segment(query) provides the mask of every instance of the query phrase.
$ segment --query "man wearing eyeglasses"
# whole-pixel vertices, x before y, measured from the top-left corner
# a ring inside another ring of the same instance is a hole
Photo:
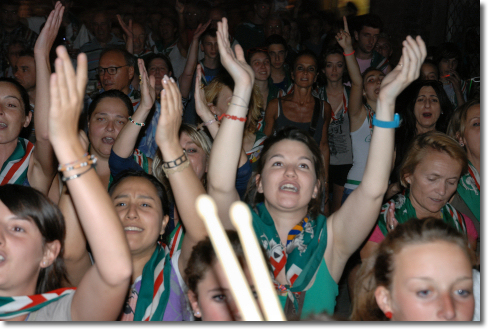
[[[14,0],[0,0],[0,51],[0,76],[2,76],[8,66],[5,60],[8,48],[11,42],[15,40],[22,40],[27,49],[33,49],[38,35],[36,33],[20,22],[20,18],[18,14],[19,6],[19,2]]]
[[[80,52],[86,53],[88,61],[88,77],[90,81],[89,83],[96,83],[97,69],[99,65],[99,60],[102,50],[108,46],[113,45],[125,45],[125,42],[111,33],[111,23],[109,18],[105,12],[100,11],[96,13],[92,20],[92,28],[95,38],[80,47]]]

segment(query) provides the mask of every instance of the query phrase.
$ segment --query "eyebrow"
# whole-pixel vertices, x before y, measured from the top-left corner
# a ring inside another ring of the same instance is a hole
[[[9,95],[5,97],[5,99],[9,98],[13,98],[20,102],[22,101],[17,97],[13,95]]]
[[[311,162],[313,161],[308,157],[306,156],[302,156],[297,159],[302,160],[307,160]],[[280,154],[276,154],[272,156],[268,159],[271,160],[271,159],[276,157],[285,158],[283,155]]]
[[[145,199],[154,200],[154,198],[149,196],[143,195],[136,195],[136,199]],[[123,194],[119,195],[115,197],[114,196],[114,200],[120,199],[123,198],[129,198],[129,195],[127,194]]]
[[[407,281],[414,280],[432,281],[436,281],[432,278],[428,277],[414,277],[407,279]],[[467,280],[473,280],[472,276],[464,276],[459,278],[458,278],[453,282],[457,282]]]

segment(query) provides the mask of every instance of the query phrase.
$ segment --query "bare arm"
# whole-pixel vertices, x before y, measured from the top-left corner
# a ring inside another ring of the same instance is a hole
[[[331,112],[332,112],[330,104],[326,102],[323,102],[324,106],[324,122],[321,141],[319,146],[321,150],[322,154],[324,158],[325,172],[325,179],[326,183],[325,190],[326,195],[325,196],[325,200],[328,200],[329,192],[329,175],[330,155],[330,151],[328,139],[328,129],[331,119]],[[327,216],[329,213],[329,207],[330,203],[326,202],[324,211]]]
[[[121,310],[129,285],[132,272],[131,256],[123,228],[110,198],[95,171],[81,167],[63,173],[65,177],[77,174],[83,174],[77,178],[68,180],[67,185],[79,217],[81,226],[91,247],[95,262],[82,278],[73,298],[71,308],[71,316],[73,321],[89,320],[94,321],[115,320]],[[65,48],[61,46],[57,48],[56,71],[51,77],[50,85],[49,138],[59,161],[62,165],[83,159],[84,149],[77,136],[78,119],[83,106],[83,99],[87,78],[87,61],[85,53],[79,54],[77,61],[78,65],[76,75],[73,68],[68,54]]]
[[[333,251],[338,257],[333,258],[337,261],[345,263],[349,257],[361,244],[367,236],[376,222],[387,186],[392,163],[392,156],[394,148],[394,129],[388,128],[375,127],[372,138],[366,166],[361,184],[348,198],[342,207],[330,217],[330,224],[332,228],[333,242]],[[377,104],[376,115],[378,120],[387,121],[393,121],[395,100],[402,90],[418,77],[422,63],[426,56],[425,44],[419,36],[416,40],[408,36],[403,43],[403,54],[399,65],[383,79]],[[331,271],[340,270],[335,268]],[[332,267],[337,266],[332,263]]]
[[[156,97],[156,93],[154,88],[155,84],[155,80],[154,76],[148,76],[142,59],[138,59],[139,72],[141,73],[141,102],[132,116],[132,121],[139,123],[144,123],[154,104]],[[123,158],[127,158],[133,154],[136,144],[137,139],[142,127],[131,122],[128,122],[121,130],[112,148],[115,154]]]
[[[271,100],[267,107],[265,114],[265,125],[264,132],[268,137],[273,133],[274,123],[277,118],[278,114],[278,107],[279,101],[276,97],[276,99]]]
[[[365,110],[362,103],[363,81],[358,63],[354,55],[353,56],[354,49],[352,45],[352,39],[349,31],[346,16],[343,17],[344,23],[344,30],[341,30],[336,36],[336,40],[343,49],[345,54],[353,54],[345,57],[346,64],[349,75],[351,79],[351,91],[349,99],[349,116],[351,121],[351,125],[360,125],[363,123],[365,116]]]
[[[52,147],[48,135],[48,112],[50,103],[49,98],[49,78],[51,71],[49,59],[49,54],[61,24],[64,8],[58,1],[53,11],[50,14],[36,42],[34,49],[34,54],[36,65],[36,105],[34,119],[34,126],[36,133],[36,142],[34,150],[29,162],[27,177],[30,185],[47,195],[56,172],[56,161]]]
[[[204,187],[191,166],[189,166],[180,171],[167,174],[168,179],[171,185],[172,193],[181,219],[185,227],[185,232],[179,262],[180,273],[183,273],[191,254],[194,245],[205,237],[207,233],[205,227],[196,210],[196,198],[200,195],[205,193]],[[179,129],[181,124],[182,110],[181,94],[173,78],[169,79],[167,76],[163,78],[163,84],[164,88],[161,94],[161,113],[158,124],[156,135],[156,141],[162,153],[163,161],[168,162],[173,161],[184,154],[183,150],[179,142]],[[179,166],[188,165],[189,160]]]
[[[188,97],[190,92],[192,81],[193,76],[197,65],[198,58],[199,36],[203,33],[210,23],[210,21],[203,25],[199,24],[194,34],[192,42],[188,51],[188,57],[185,66],[184,70],[178,79],[180,88],[181,94],[184,98]]]
[[[198,64],[196,74],[194,96],[195,94],[195,104],[196,112],[202,121],[208,129],[210,133],[212,138],[215,139],[219,129],[219,123],[214,115],[208,106],[214,106],[206,103],[206,99],[203,87],[201,83],[202,73],[201,66],[202,65]]]
[[[124,32],[126,45],[126,49],[129,53],[133,54],[133,39],[134,41],[132,26],[132,19],[129,20],[129,25],[127,26],[119,14],[116,15],[116,16],[121,27]]]
[[[213,197],[219,210],[219,215],[225,228],[232,230],[233,226],[230,222],[229,213],[229,208],[232,202],[239,200],[238,194],[235,188],[236,173],[242,149],[242,143],[245,123],[239,120],[235,120],[224,118],[212,147],[209,163],[207,191],[209,195]],[[227,70],[234,80],[235,84],[232,101],[226,113],[239,118],[246,118],[254,80],[254,73],[249,65],[245,61],[242,48],[239,44],[235,48],[235,54],[231,47],[228,36],[228,30],[227,19],[223,18],[218,24],[217,38],[222,65]]]
[[[176,10],[178,14],[178,26],[179,36],[177,45],[181,55],[186,58],[188,50],[189,44],[188,36],[186,32],[186,29],[184,15],[185,6],[180,2],[176,0],[175,7]]]

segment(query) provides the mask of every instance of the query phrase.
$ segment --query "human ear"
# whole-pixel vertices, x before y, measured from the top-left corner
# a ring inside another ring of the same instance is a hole
[[[50,266],[56,259],[59,254],[61,248],[61,244],[59,240],[55,240],[51,242],[45,243],[44,250],[44,254],[40,264],[41,269],[42,268],[46,268]]]
[[[255,177],[256,185],[258,194],[259,193],[264,193],[264,191],[262,187],[261,179],[261,175],[259,174],[258,173]]]
[[[316,183],[313,191],[312,198],[316,198],[318,194],[320,186],[320,182],[318,180],[317,183]]]
[[[409,184],[411,184],[411,174],[408,173],[404,175],[404,180]]]
[[[132,79],[134,76],[134,67],[130,66],[129,69],[129,80],[133,80]]]
[[[391,296],[389,291],[386,287],[382,286],[378,286],[380,287],[377,287],[374,294],[375,296],[376,302],[379,307],[385,314],[389,312],[392,313],[391,302]]]
[[[358,40],[358,32],[356,31],[354,31],[354,36],[356,40],[357,42]]]
[[[30,123],[32,119],[32,111],[29,111],[25,118],[25,121],[23,126],[24,128],[29,126]],[[25,105],[28,106],[30,105]]]
[[[165,233],[165,229],[169,221],[169,217],[168,215],[164,215],[162,222],[162,226],[161,228],[160,235],[161,235]]]
[[[192,290],[188,290],[187,295],[195,317],[201,318],[201,312],[198,304],[198,300],[196,295]]]

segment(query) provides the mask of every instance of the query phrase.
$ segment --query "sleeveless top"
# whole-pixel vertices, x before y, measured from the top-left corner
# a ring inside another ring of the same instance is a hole
[[[350,122],[348,112],[350,87],[344,86],[343,95],[343,102],[339,111],[335,114],[333,108],[331,114],[332,118],[328,128],[328,138],[330,153],[330,165],[341,165],[353,163],[352,145],[350,133]],[[321,87],[316,91],[314,91],[316,97],[324,101],[328,102],[328,99],[325,87]]]
[[[372,133],[372,111],[368,109],[367,115],[361,127],[356,131],[350,133],[351,137],[352,145],[353,161],[353,165],[349,172],[347,177],[347,181],[344,187],[353,190],[357,188],[361,181],[363,176],[368,156]]]
[[[281,110],[282,106],[281,99],[280,97],[278,100],[278,116],[274,123],[273,131],[278,131],[283,128],[291,126],[298,128],[308,133],[312,122],[295,122],[288,119]],[[318,119],[314,135],[312,136],[319,145],[322,138],[322,128],[324,124],[325,119],[324,118],[324,107],[323,102],[319,100],[314,97],[314,99],[320,101],[321,112]]]

